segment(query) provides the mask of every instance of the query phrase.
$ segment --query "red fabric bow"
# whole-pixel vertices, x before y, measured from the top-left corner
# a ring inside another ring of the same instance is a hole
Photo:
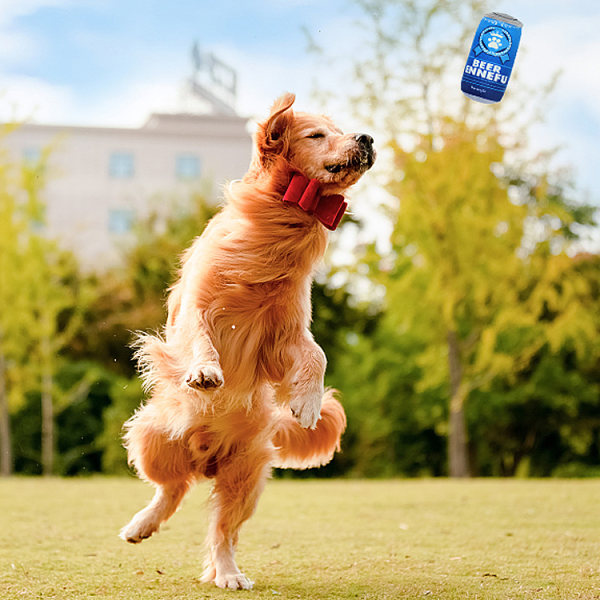
[[[319,181],[315,179],[310,180],[303,175],[295,173],[283,197],[284,202],[298,206],[307,213],[316,216],[321,223],[328,229],[332,231],[336,229],[347,207],[347,204],[342,195],[335,195],[321,196],[321,186]]]

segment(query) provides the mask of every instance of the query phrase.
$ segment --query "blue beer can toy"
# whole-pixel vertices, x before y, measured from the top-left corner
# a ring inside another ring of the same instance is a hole
[[[461,90],[468,97],[476,101],[489,104],[499,102],[504,94],[512,71],[521,36],[522,24],[518,19],[502,13],[491,12],[483,17],[475,34],[465,67],[461,83]]]

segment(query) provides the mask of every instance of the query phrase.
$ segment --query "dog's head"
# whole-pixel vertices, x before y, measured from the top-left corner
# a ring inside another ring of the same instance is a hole
[[[366,134],[344,134],[328,117],[292,111],[295,98],[294,94],[286,93],[276,100],[269,116],[265,121],[259,124],[256,136],[256,154],[261,169],[270,170],[275,165],[283,165],[291,171],[298,171],[310,179],[316,179],[332,193],[339,193],[355,183],[373,164],[376,156],[372,137]]]

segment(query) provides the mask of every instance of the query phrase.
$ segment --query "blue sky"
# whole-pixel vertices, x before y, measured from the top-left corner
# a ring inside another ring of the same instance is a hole
[[[302,48],[303,40],[299,25],[313,16],[315,6],[303,11],[278,9],[276,3],[210,2],[176,2],[129,0],[108,0],[101,2],[84,2],[39,2],[40,7],[14,19],[15,30],[25,33],[36,46],[35,60],[15,61],[10,71],[72,87],[83,100],[90,94],[103,94],[107,87],[118,86],[129,77],[148,77],[185,66],[191,42],[198,38],[208,47],[228,44],[242,51],[249,50],[254,53],[273,52],[272,40],[276,39],[287,47]],[[301,16],[302,22],[286,26],[289,14]]]
[[[180,109],[182,84],[191,71],[190,48],[195,39],[234,66],[240,73],[238,109],[241,114],[255,116],[263,114],[276,95],[286,90],[298,92],[298,105],[313,109],[318,108],[310,92],[317,65],[307,50],[303,26],[330,52],[338,51],[353,33],[360,10],[349,0],[257,0],[248,2],[191,0],[0,0],[0,119],[15,115],[43,122],[97,125],[139,126],[151,111]],[[596,177],[600,146],[600,2],[588,0],[532,0],[498,1],[492,8],[518,17],[525,25],[519,58],[516,66],[527,79],[541,85],[558,69],[564,70],[543,126],[537,131],[535,141],[540,148],[560,144],[559,162],[574,166],[577,185],[600,204],[600,185]]]

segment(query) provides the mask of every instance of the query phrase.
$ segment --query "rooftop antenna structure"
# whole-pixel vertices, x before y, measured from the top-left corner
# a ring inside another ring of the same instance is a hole
[[[237,96],[237,72],[230,66],[217,57],[211,52],[203,51],[196,41],[191,50],[193,69],[192,75],[188,81],[188,89],[193,97],[200,100],[209,107],[209,111],[216,115],[235,116],[236,112],[234,108]]]

